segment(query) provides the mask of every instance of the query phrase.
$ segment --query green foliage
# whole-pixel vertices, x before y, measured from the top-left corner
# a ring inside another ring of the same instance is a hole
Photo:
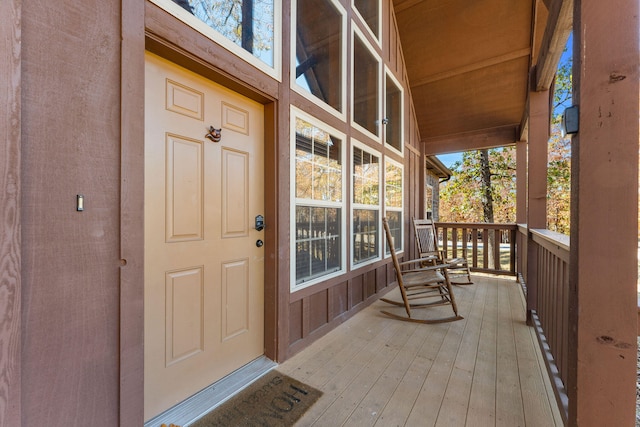
[[[462,153],[462,160],[454,164],[451,168],[453,175],[451,179],[442,185],[440,192],[440,220],[446,222],[483,222],[482,174],[479,150]],[[515,176],[515,147],[510,146],[488,150],[491,179],[491,186],[489,190],[493,201],[494,221],[498,223],[515,222],[516,185]]]
[[[551,132],[548,147],[547,194],[547,229],[569,235],[570,227],[571,162],[571,139],[567,137],[562,137],[560,128],[561,116],[565,108],[571,105],[572,97],[572,60],[570,56],[568,59],[560,63],[557,71],[554,92],[554,109],[552,117]]]

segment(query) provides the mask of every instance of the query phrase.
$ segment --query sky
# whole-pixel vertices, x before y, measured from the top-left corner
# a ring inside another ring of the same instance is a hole
[[[450,153],[452,154],[437,155],[437,157],[443,164],[449,168],[457,161],[461,161],[462,157],[462,153]]]
[[[443,164],[449,168],[457,161],[461,161],[462,157],[462,153],[452,153],[450,154],[437,155],[437,157]],[[567,47],[565,52],[561,55],[560,64],[568,60],[572,57],[573,37],[571,33],[567,42]]]

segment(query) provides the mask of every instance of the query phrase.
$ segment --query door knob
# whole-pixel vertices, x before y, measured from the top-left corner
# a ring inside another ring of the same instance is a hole
[[[259,239],[259,240],[256,241],[256,245],[258,248],[263,246],[264,244],[264,242],[263,241]]]

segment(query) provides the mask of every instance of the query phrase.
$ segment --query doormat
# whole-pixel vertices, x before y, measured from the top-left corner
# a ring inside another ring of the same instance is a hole
[[[190,427],[257,426],[292,426],[317,400],[321,396],[322,392],[277,371],[272,370],[227,401],[190,425]]]

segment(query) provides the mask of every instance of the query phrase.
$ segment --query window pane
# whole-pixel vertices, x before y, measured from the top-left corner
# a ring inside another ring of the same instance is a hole
[[[402,106],[402,101],[401,92],[391,78],[387,76],[386,79],[386,112],[385,139],[386,143],[400,151],[402,148],[402,135],[401,131],[402,127],[402,116],[401,112]]]
[[[341,265],[341,208],[332,208],[301,206],[296,206],[296,283],[300,283],[305,281],[340,269]]]
[[[433,217],[433,188],[431,185],[427,184],[425,186],[425,218],[430,219],[434,218]]]
[[[337,10],[330,0],[299,0],[297,4],[296,43],[296,83],[338,111],[343,112],[342,99],[342,41],[343,33],[341,13]],[[323,22],[320,26],[319,18]]]
[[[244,49],[271,67],[274,67],[274,0],[173,0],[178,4],[199,19],[231,41]]]
[[[400,208],[402,207],[402,170],[400,167],[387,163],[385,170],[385,206],[389,207]]]
[[[354,2],[356,7],[373,33],[379,38],[378,25],[379,19],[378,21],[379,0],[355,0]]]
[[[379,157],[358,148],[354,146],[353,167],[353,200],[355,204],[379,205],[379,169],[380,166]]]
[[[353,82],[354,88],[353,110],[354,121],[375,135],[379,135],[378,125],[379,121],[378,115],[379,95],[378,91],[379,71],[378,62],[365,45],[356,35],[354,38]]]
[[[296,198],[337,202],[342,201],[342,161],[341,140],[335,137],[302,119],[296,117],[296,158],[295,162],[296,172]]]
[[[372,210],[354,210],[353,215],[353,252],[354,250],[353,260],[355,264],[378,257],[379,250],[378,229],[378,211]]]
[[[399,251],[403,250],[402,237],[402,228],[401,219],[402,217],[401,212],[395,211],[387,211],[386,215],[395,250]],[[385,242],[385,250],[388,255],[390,252],[388,242]]]

